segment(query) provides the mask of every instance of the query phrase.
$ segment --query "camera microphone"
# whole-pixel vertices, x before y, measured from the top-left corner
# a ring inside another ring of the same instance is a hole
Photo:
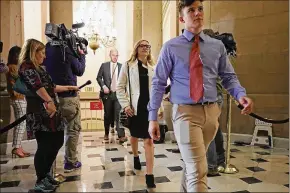
[[[76,29],[81,28],[85,26],[85,23],[83,22],[80,23],[72,24],[72,29]]]
[[[86,83],[80,86],[79,85],[79,89],[80,89],[86,86],[91,84],[92,83],[91,80],[88,80]]]

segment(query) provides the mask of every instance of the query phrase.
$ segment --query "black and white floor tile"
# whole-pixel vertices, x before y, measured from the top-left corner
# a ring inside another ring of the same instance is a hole
[[[82,134],[78,148],[79,158],[83,165],[81,169],[70,173],[63,173],[63,162],[64,148],[59,152],[56,163],[56,173],[60,173],[66,176],[66,181],[57,190],[57,192],[148,192],[152,191],[159,192],[179,192],[183,163],[179,153],[173,153],[172,150],[177,148],[177,145],[170,142],[163,144],[156,144],[154,150],[155,153],[154,168],[155,181],[157,186],[155,190],[146,190],[145,177],[146,171],[145,154],[142,140],[139,141],[139,154],[142,167],[142,171],[134,170],[133,165],[133,156],[129,141],[120,146],[116,141],[116,136],[111,134],[111,140],[107,144],[102,142],[103,132],[87,132]],[[235,174],[222,174],[219,176],[208,178],[209,192],[289,192],[289,150],[285,149],[263,149],[258,147],[244,146],[235,146],[233,145],[231,149],[231,156],[230,163],[234,165],[239,169],[239,173]],[[26,192],[33,187],[36,179],[33,161],[33,156],[26,158],[11,158],[11,155],[5,155],[0,158],[1,180],[0,187],[2,192]],[[31,148],[29,152],[34,153],[35,149]]]

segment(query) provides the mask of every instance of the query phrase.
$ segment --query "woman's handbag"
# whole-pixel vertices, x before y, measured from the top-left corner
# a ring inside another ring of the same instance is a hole
[[[15,83],[12,88],[15,92],[22,94],[26,96],[37,96],[36,93],[34,93],[27,88],[26,84],[22,81],[20,77],[18,77],[15,82]]]
[[[167,125],[159,124],[160,134],[160,139],[158,140],[153,140],[154,144],[158,144],[165,143],[165,135],[167,131],[168,133],[168,129]]]
[[[123,109],[120,113],[120,124],[124,127],[129,128],[130,126],[130,117],[128,116],[127,115],[125,111],[125,109]],[[128,76],[129,86],[130,106],[132,110],[131,90],[130,79],[129,67],[129,64],[127,64],[128,66]]]

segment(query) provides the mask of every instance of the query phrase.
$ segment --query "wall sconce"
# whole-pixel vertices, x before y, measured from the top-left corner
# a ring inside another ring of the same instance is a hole
[[[92,35],[92,36],[88,38],[89,42],[89,46],[93,51],[93,52],[95,56],[95,52],[100,46],[98,39],[98,34],[96,34]]]

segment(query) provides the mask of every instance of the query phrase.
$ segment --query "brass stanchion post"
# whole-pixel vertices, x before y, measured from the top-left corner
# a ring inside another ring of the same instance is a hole
[[[56,171],[56,159],[53,164],[53,167],[51,169],[51,174],[54,179],[59,182],[62,183],[66,180],[66,176],[65,178],[62,174],[57,174]]]
[[[235,166],[230,164],[230,151],[231,133],[231,115],[232,99],[230,95],[228,93],[227,96],[227,132],[228,130],[227,139],[226,156],[226,165],[224,170],[223,173],[230,174],[238,173],[239,171]]]

